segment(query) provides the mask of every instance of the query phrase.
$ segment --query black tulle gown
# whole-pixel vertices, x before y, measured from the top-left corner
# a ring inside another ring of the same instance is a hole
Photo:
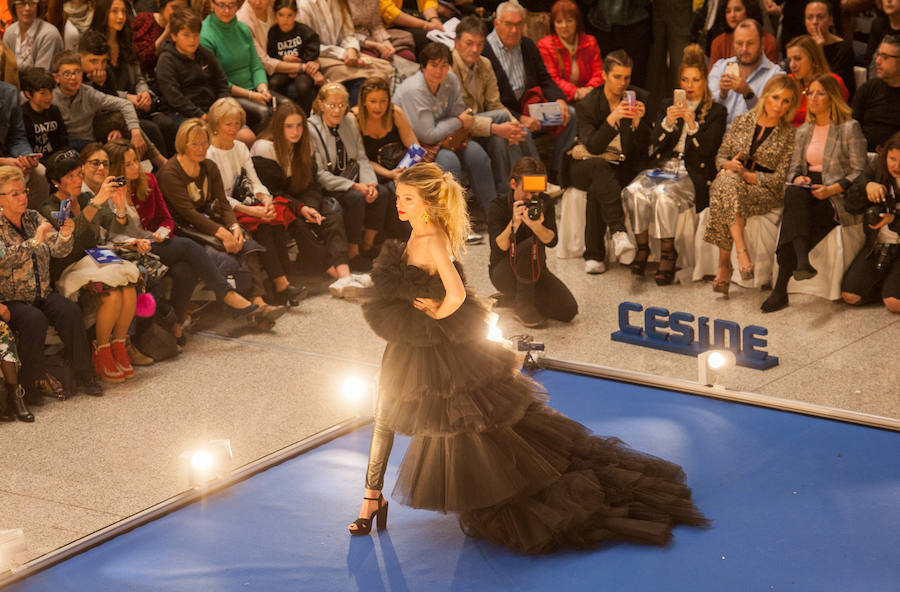
[[[606,540],[665,545],[677,523],[704,527],[708,522],[693,503],[680,466],[633,450],[618,439],[592,436],[586,427],[546,406],[547,397],[540,385],[519,371],[515,354],[508,347],[486,339],[488,309],[470,292],[461,307],[447,318],[435,320],[411,305],[416,297],[443,299],[444,290],[440,277],[403,262],[403,244],[387,242],[372,271],[376,296],[363,305],[364,316],[374,331],[388,342],[383,356],[379,386],[381,421],[388,427],[411,438],[392,497],[411,507],[457,513],[463,532],[519,552],[544,553],[563,548],[586,548]]]

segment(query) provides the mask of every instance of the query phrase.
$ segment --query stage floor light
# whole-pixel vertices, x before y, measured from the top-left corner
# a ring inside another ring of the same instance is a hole
[[[716,388],[726,388],[721,383],[722,378],[735,366],[736,360],[735,354],[729,350],[709,350],[698,355],[698,382],[704,385]]]

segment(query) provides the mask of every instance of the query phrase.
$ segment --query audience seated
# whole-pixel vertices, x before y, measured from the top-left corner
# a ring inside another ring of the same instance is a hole
[[[594,36],[585,34],[581,14],[577,5],[571,0],[557,0],[552,6],[550,14],[550,26],[551,34],[540,40],[537,44],[545,66],[552,79],[564,94],[567,101],[574,102],[581,100],[592,90],[603,83],[602,61],[600,51]]]
[[[875,205],[880,207],[872,216],[866,215],[865,227],[867,236],[866,245],[847,270],[843,279],[841,296],[845,302],[853,305],[871,303],[880,299],[891,312],[900,313],[900,233],[900,217],[896,207],[900,200],[900,133],[894,133],[882,146],[875,163],[859,176],[847,195],[847,208],[852,211],[863,212]]]
[[[19,91],[13,86],[4,82],[0,82],[0,166],[15,166],[28,178],[30,192],[36,176],[32,174],[39,163],[39,157],[32,155],[33,150],[28,140],[24,125],[23,112],[19,99]]]
[[[202,22],[197,14],[188,9],[180,9],[172,14],[169,23],[169,37],[164,44],[156,66],[157,84],[164,102],[167,106],[169,117],[179,125],[189,118],[204,118],[209,109],[216,100],[232,95],[227,78],[214,54],[200,43],[200,34]]]
[[[174,138],[177,128],[172,120],[159,111],[159,104],[151,90],[140,68],[132,39],[131,7],[130,0],[96,0],[91,29],[104,34],[109,48],[108,60],[106,64],[106,84],[103,92],[113,92],[132,103],[140,120],[140,127],[160,152],[166,157],[171,157],[174,152]]]
[[[543,326],[549,318],[569,323],[577,313],[578,309],[574,296],[561,280],[548,270],[545,249],[555,247],[558,240],[554,202],[542,191],[524,191],[523,176],[543,176],[546,180],[546,168],[540,160],[528,156],[516,162],[512,170],[507,192],[495,198],[488,209],[488,225],[490,241],[490,256],[489,273],[492,284],[500,291],[504,300],[514,303],[514,316],[521,324],[528,328]],[[529,201],[536,199],[540,201],[540,214],[536,219],[529,215]]]
[[[67,130],[58,106],[52,104],[52,90],[56,85],[52,76],[42,68],[27,68],[21,74],[22,91],[27,101],[21,105],[26,136],[34,152],[46,156],[69,145]]]
[[[139,12],[131,22],[134,49],[142,71],[148,80],[155,80],[157,62],[165,44],[175,32],[170,28],[170,19],[175,11],[187,8],[189,4],[187,0],[157,0],[158,12]]]
[[[284,94],[303,107],[308,115],[317,91],[316,87],[324,84],[324,76],[319,70],[319,58],[320,43],[318,34],[305,24],[296,21],[297,10],[295,0],[275,0],[273,8],[275,23],[270,26],[266,35],[265,48],[266,58],[262,60],[269,74],[269,85],[271,90]],[[273,71],[271,64],[276,61]]]
[[[352,111],[357,118],[366,154],[377,176],[379,190],[390,196],[394,195],[396,190],[394,181],[405,168],[398,167],[411,145],[418,144],[418,140],[403,110],[397,105],[391,102],[389,82],[381,78],[371,78],[366,80],[360,88],[359,103]],[[408,239],[411,228],[408,222],[399,220],[395,201],[388,199],[389,204],[385,224],[385,234],[394,238]]]
[[[821,47],[832,72],[838,75],[844,82],[849,91],[851,96],[855,93],[856,85],[853,69],[855,60],[852,41],[843,39],[834,33],[834,21],[830,2],[826,0],[807,1],[804,10],[804,22],[807,34]]]
[[[428,31],[435,30],[444,31],[443,25],[438,14],[438,0],[417,0],[415,4],[417,9],[418,17],[403,10],[403,0],[380,0],[380,14],[385,26],[404,30],[410,32],[413,36],[415,47],[415,55],[417,56],[428,42],[426,35]]]
[[[208,126],[199,118],[192,118],[181,124],[176,140],[177,155],[166,163],[160,170],[157,177],[160,188],[176,224],[176,233],[201,242],[223,275],[233,277],[236,291],[260,307],[249,315],[259,330],[270,330],[278,318],[286,312],[286,307],[268,305],[265,300],[264,272],[261,267],[259,253],[261,247],[254,241],[248,240],[227,199],[218,166],[206,156],[211,137]]]
[[[565,96],[547,71],[538,49],[533,40],[523,36],[523,26],[525,19],[525,9],[512,2],[502,2],[497,9],[494,31],[487,36],[483,51],[491,62],[500,88],[500,100],[512,114],[534,133],[544,128],[537,119],[526,114],[530,103],[558,102],[563,124],[547,130],[555,137],[555,149],[550,171],[551,180],[557,179],[565,153],[573,144],[576,132],[575,109],[567,104]]]
[[[354,34],[359,42],[362,51],[385,60],[393,60],[394,56],[415,63],[415,44],[412,34],[402,29],[387,29],[381,17],[380,6],[380,0],[355,0],[348,3],[354,28]]]
[[[255,47],[252,34],[247,26],[235,17],[239,5],[236,0],[212,1],[212,13],[203,20],[200,37],[200,43],[214,54],[226,75],[231,91],[231,96],[235,98],[247,114],[248,125],[254,136],[241,136],[241,140],[252,145],[252,140],[264,127],[274,107],[266,73]]]
[[[725,30],[713,39],[709,51],[709,63],[711,68],[718,60],[731,58],[735,56],[734,41],[734,30],[738,24],[749,17],[760,23],[762,23],[762,16],[758,2],[751,0],[719,0],[715,24],[723,26]],[[764,31],[762,37],[762,46],[763,52],[772,63],[778,63],[777,41],[773,35]]]
[[[801,125],[806,121],[807,107],[807,91],[810,84],[822,75],[829,74],[835,78],[839,85],[844,102],[849,101],[849,91],[841,78],[832,72],[819,45],[808,35],[802,35],[790,41],[786,47],[786,57],[791,76],[798,84],[801,95],[800,104],[795,114],[794,123],[795,127]]]
[[[6,30],[3,36],[3,43],[14,52],[18,69],[29,67],[42,67],[49,70],[54,55],[63,49],[63,41],[58,29],[42,18],[46,9],[46,5],[38,0],[18,0],[9,2],[14,21]]]
[[[115,189],[100,210],[97,223],[106,230],[112,240],[126,248],[142,253],[153,253],[168,269],[167,276],[172,279],[171,295],[168,299],[174,311],[176,320],[172,332],[182,347],[186,340],[183,329],[187,319],[187,311],[191,296],[199,280],[216,295],[217,300],[232,309],[236,315],[248,315],[258,309],[257,305],[249,302],[233,289],[201,246],[189,239],[172,235],[174,223],[154,175],[141,172],[135,151],[127,141],[121,139],[108,143],[103,150],[110,157],[109,175],[124,176],[127,183],[124,187]],[[164,290],[156,289],[153,294],[158,298],[164,297]]]
[[[867,165],[866,142],[858,122],[852,119],[850,107],[845,102],[837,79],[828,73],[817,78],[809,85],[807,121],[796,130],[793,154],[786,178],[791,184],[785,188],[783,217],[777,252],[779,271],[772,293],[761,306],[762,312],[772,312],[788,306],[787,285],[791,277],[799,281],[813,278],[818,273],[809,262],[809,251],[836,226],[845,221],[844,194]]]
[[[780,67],[770,61],[762,51],[761,39],[762,29],[760,24],[752,19],[746,19],[735,26],[734,39],[734,58],[720,59],[713,65],[709,73],[708,84],[715,101],[724,105],[728,112],[728,126],[740,115],[747,112],[755,107],[764,87],[773,76],[783,73]],[[729,64],[737,64],[737,69],[732,65],[729,73]]]
[[[709,186],[715,175],[715,156],[724,134],[727,114],[724,107],[712,101],[711,93],[706,83],[707,70],[701,48],[697,45],[690,45],[685,50],[679,70],[680,87],[684,92],[683,100],[666,99],[662,104],[653,129],[651,151],[655,168],[643,171],[621,192],[637,243],[637,251],[630,268],[635,275],[643,275],[650,254],[649,233],[652,228],[654,238],[660,240],[660,260],[655,280],[658,285],[670,285],[674,279],[678,254],[675,245],[675,234],[679,213],[694,207],[698,213],[707,207],[709,202]]]
[[[375,237],[384,227],[391,196],[384,187],[379,188],[376,175],[367,156],[355,117],[347,112],[349,96],[345,87],[339,83],[326,83],[320,89],[308,122],[308,131],[312,137],[313,151],[315,155],[318,182],[327,194],[339,202],[343,212],[351,269],[365,271],[371,267]]]
[[[646,116],[647,92],[630,85],[633,62],[624,51],[616,50],[606,56],[603,63],[605,82],[577,104],[579,145],[573,150],[569,178],[571,185],[587,193],[585,217],[585,271],[591,275],[605,272],[605,235],[608,228],[613,238],[615,258],[624,265],[631,265],[635,256],[635,249],[626,232],[621,193],[646,163],[650,137],[650,125]],[[634,94],[636,102],[632,106],[623,98],[627,90]]]
[[[456,29],[455,46],[452,52],[452,72],[460,83],[463,102],[476,116],[471,129],[472,136],[490,155],[497,196],[507,194],[510,162],[516,162],[524,155],[537,157],[538,153],[533,141],[530,130],[514,117],[501,102],[496,76],[489,60],[482,55],[485,38],[484,26],[480,18],[470,15],[462,19]]]
[[[212,133],[212,140],[207,152],[207,158],[216,164],[221,176],[226,197],[239,222],[265,250],[260,255],[261,262],[274,287],[273,302],[295,306],[306,293],[305,288],[292,286],[285,275],[290,263],[288,252],[286,226],[294,220],[294,214],[275,204],[272,196],[257,176],[248,147],[235,138],[245,122],[245,113],[235,99],[228,97],[216,101],[209,111],[209,126]]]
[[[877,78],[870,80],[859,88],[853,100],[853,116],[860,124],[866,138],[869,152],[873,152],[885,141],[900,129],[900,37],[885,36],[875,56]]]
[[[390,62],[377,57],[361,55],[359,41],[354,34],[348,0],[297,0],[298,15],[297,20],[311,27],[318,35],[321,43],[319,61],[320,68],[327,81],[343,83],[348,90],[349,106],[355,106],[358,95],[358,89],[363,80],[370,77],[391,78],[394,71]]]
[[[651,14],[651,0],[582,0],[586,21],[587,32],[595,36],[604,56],[617,49],[623,50],[632,58],[634,65],[634,84],[641,88],[646,88],[650,59],[650,40],[653,34]]]
[[[871,24],[868,39],[867,47],[864,58],[863,65],[867,68],[873,61],[876,53],[884,37],[888,35],[900,37],[900,1],[896,0],[882,0],[881,4],[881,12]]]
[[[793,112],[799,102],[799,91],[794,80],[784,74],[778,74],[767,82],[753,110],[737,117],[725,135],[716,158],[718,173],[710,188],[709,219],[703,239],[719,248],[718,272],[713,283],[713,291],[727,295],[733,270],[731,262],[732,247],[736,248],[740,275],[744,280],[753,278],[754,266],[747,249],[744,234],[744,225],[748,217],[764,214],[782,205],[786,174],[794,144]]]
[[[51,276],[58,291],[67,298],[79,301],[92,312],[98,295],[100,302],[96,314],[95,337],[92,360],[95,374],[105,382],[117,383],[134,377],[134,371],[126,346],[126,340],[135,312],[137,300],[136,286],[140,278],[140,272],[134,263],[122,260],[98,266],[91,255],[84,255],[87,250],[103,246],[98,216],[100,209],[118,187],[113,178],[107,178],[97,195],[92,197],[81,193],[82,181],[82,165],[75,150],[67,149],[50,155],[47,164],[47,179],[56,190],[41,207],[41,214],[58,226],[51,213],[59,211],[63,200],[70,199],[71,215],[75,222],[75,233],[72,253],[60,262],[66,267],[60,270],[60,265],[51,267]]]
[[[0,302],[0,367],[2,367],[3,381],[2,388],[4,389],[0,403],[0,421],[7,422],[18,420],[25,422],[34,422],[34,416],[28,408],[25,398],[25,391],[24,386],[20,384],[18,376],[19,359],[16,353],[13,334],[7,323],[10,319],[10,312],[8,307]]]
[[[27,208],[28,198],[22,173],[17,167],[0,166],[0,241],[6,246],[0,257],[0,300],[8,310],[8,324],[17,334],[18,354],[22,364],[20,383],[24,385],[27,405],[43,405],[43,390],[39,383],[45,379],[46,369],[44,346],[48,325],[53,325],[66,347],[64,351],[75,381],[88,394],[98,396],[104,392],[94,377],[91,365],[91,352],[81,311],[78,305],[51,289],[50,258],[68,256],[73,246],[74,219],[69,218],[59,232],[36,211]]]
[[[335,280],[329,287],[333,296],[347,298],[358,295],[358,291],[372,285],[367,275],[350,274],[347,237],[342,213],[334,198],[324,196],[319,181],[311,131],[305,113],[294,103],[286,101],[277,108],[267,128],[253,145],[254,162],[262,180],[274,194],[291,200],[295,203],[298,219],[287,228],[296,239],[300,257],[307,268],[326,271]]]

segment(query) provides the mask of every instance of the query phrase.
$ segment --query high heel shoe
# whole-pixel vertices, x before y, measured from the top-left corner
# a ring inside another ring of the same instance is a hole
[[[727,266],[729,267],[719,266],[719,270],[727,270],[728,274],[728,280],[719,280],[718,277],[713,280],[713,291],[722,294],[727,298],[729,293],[730,283],[730,278],[733,271],[733,267]]]
[[[243,308],[233,308],[231,309],[233,317],[237,318],[247,316],[259,309],[259,305],[255,303],[252,303],[247,306]]]
[[[364,497],[364,500],[374,501],[378,501],[378,508],[370,514],[369,518],[357,518],[354,522],[356,529],[348,529],[351,535],[355,536],[368,535],[371,531],[373,520],[377,519],[377,526],[378,530],[382,530],[386,529],[388,510],[388,502],[383,499],[383,494],[379,494],[379,498]]]
[[[739,272],[743,280],[750,280],[754,279],[754,272],[755,266],[752,260],[749,264],[742,266],[739,263]],[[746,254],[749,261],[749,255],[746,249],[742,250],[737,250],[738,258],[742,254]]]
[[[293,284],[289,284],[284,290],[275,293],[273,300],[273,303],[290,307],[295,307],[299,305],[300,301],[306,298],[309,294],[309,290],[305,285],[295,286]]]
[[[640,276],[644,274],[649,256],[650,251],[649,244],[638,244],[634,259],[629,266],[633,275]]]
[[[13,413],[19,421],[28,422],[34,422],[35,418],[28,408],[25,399],[25,391],[23,385],[19,384],[13,388],[11,392],[7,390],[7,406],[8,412]],[[8,390],[12,385],[7,385]]]
[[[670,285],[674,279],[676,271],[676,265],[678,253],[674,248],[670,251],[663,251],[660,256],[660,265],[655,275],[655,281],[658,286]],[[662,267],[664,262],[671,265],[671,267],[664,269]]]

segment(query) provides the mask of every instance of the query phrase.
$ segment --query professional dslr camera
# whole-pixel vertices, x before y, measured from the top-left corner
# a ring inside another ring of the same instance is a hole
[[[894,214],[897,206],[897,196],[893,188],[888,188],[885,194],[885,198],[883,202],[875,203],[871,204],[865,211],[864,216],[864,220],[865,224],[871,227],[879,223],[881,219],[881,214]]]
[[[533,221],[539,220],[543,212],[542,202],[539,195],[546,190],[547,179],[546,175],[523,175],[522,180],[522,190],[528,192],[538,194],[524,202],[528,218]]]

